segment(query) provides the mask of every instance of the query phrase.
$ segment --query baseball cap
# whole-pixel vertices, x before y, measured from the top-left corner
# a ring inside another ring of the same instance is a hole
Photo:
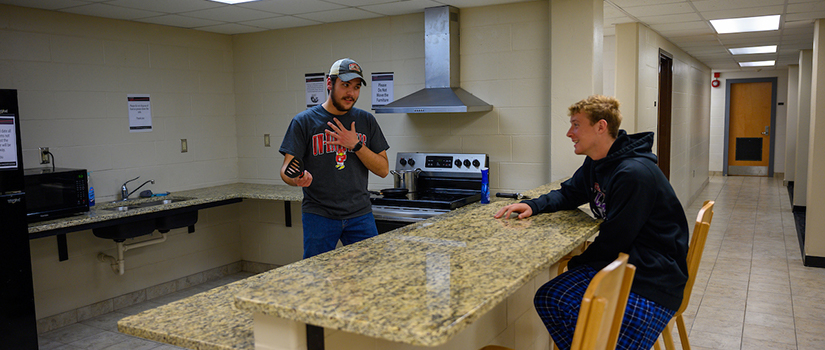
[[[366,81],[362,74],[362,70],[359,64],[353,60],[349,58],[344,58],[338,60],[331,66],[329,74],[331,76],[336,76],[344,81],[349,81],[355,78],[361,78],[362,85],[367,86]]]

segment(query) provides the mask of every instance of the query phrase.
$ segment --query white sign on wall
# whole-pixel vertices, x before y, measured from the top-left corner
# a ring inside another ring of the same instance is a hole
[[[327,95],[326,88],[326,81],[324,73],[309,73],[305,74],[306,86],[306,104],[308,108],[324,103]]]
[[[18,168],[17,149],[17,139],[15,121],[14,116],[0,116],[0,169],[14,168]]]
[[[129,117],[129,122],[130,132],[150,132],[153,130],[151,113],[150,97],[149,95],[127,94],[127,102]]]
[[[393,85],[394,73],[392,72],[384,72],[380,73],[372,73],[371,79],[372,99],[372,108],[374,109],[377,107],[386,105],[394,101]]]

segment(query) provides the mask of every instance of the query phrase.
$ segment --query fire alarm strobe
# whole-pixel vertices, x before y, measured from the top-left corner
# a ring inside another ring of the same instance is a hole
[[[720,82],[718,79],[714,79],[712,82],[712,87],[714,87],[715,88],[720,86]],[[720,73],[718,72],[713,72],[714,78],[718,78],[720,77]]]

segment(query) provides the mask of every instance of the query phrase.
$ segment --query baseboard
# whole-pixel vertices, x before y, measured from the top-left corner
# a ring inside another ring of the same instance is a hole
[[[811,256],[805,255],[804,258],[804,266],[824,268],[825,266],[825,257]]]
[[[279,267],[279,265],[242,261],[232,263],[142,289],[55,315],[42,318],[37,320],[37,333],[41,334],[127,307],[197,285],[222,278],[226,276],[240,272],[261,273]]]

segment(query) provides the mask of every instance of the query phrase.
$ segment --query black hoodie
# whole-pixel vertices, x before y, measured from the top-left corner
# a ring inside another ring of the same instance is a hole
[[[620,251],[629,254],[629,262],[637,267],[631,291],[649,300],[676,311],[680,306],[687,277],[687,266],[686,261],[689,231],[684,211],[668,180],[656,165],[657,157],[651,151],[654,133],[648,132],[629,135],[621,129],[606,157],[595,161],[588,157],[571,178],[561,184],[561,188],[533,200],[524,201],[535,213],[574,209],[588,201],[595,216],[604,219],[598,237],[582,254],[572,258],[568,265],[571,269],[585,264],[599,270],[617,258]]]

